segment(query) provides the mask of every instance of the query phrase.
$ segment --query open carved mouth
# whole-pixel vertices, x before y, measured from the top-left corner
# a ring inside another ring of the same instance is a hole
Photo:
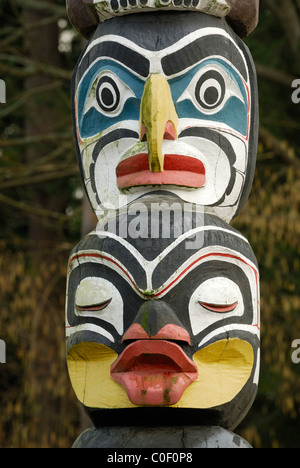
[[[189,359],[178,344],[164,340],[138,340],[128,345],[111,367],[111,377],[122,385],[126,391],[131,402],[136,405],[146,405],[165,406],[174,404],[178,402],[186,388],[198,378],[198,371],[197,367],[193,361]]]
[[[193,188],[199,188],[204,186],[206,181],[205,174],[205,169],[203,163],[199,160],[193,157],[174,154],[165,154],[164,159],[164,170],[161,172],[151,172],[149,168],[148,153],[140,153],[122,160],[118,165],[116,171],[118,188],[123,189],[137,186],[158,185],[172,185],[183,186]]]

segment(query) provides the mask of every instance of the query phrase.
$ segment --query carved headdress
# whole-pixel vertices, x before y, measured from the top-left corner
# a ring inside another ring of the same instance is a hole
[[[189,11],[200,12],[226,19],[235,32],[241,37],[247,36],[256,28],[258,20],[259,4],[259,0],[66,0],[68,15],[70,20],[73,25],[85,38],[89,38],[98,25],[105,20],[115,16],[119,16],[132,13],[147,12],[155,10],[166,10]]]

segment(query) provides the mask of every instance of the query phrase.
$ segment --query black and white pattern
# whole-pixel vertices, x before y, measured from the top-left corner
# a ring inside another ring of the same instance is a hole
[[[141,99],[146,81],[151,74],[161,74],[166,78],[170,87],[178,116],[178,138],[174,141],[164,140],[163,153],[186,155],[201,161],[205,168],[206,185],[196,189],[166,185],[162,189],[178,196],[185,201],[203,206],[207,212],[213,213],[228,222],[237,215],[248,199],[255,170],[258,128],[257,86],[254,66],[249,52],[244,44],[221,19],[206,15],[181,13],[173,15],[163,13],[159,15],[146,14],[125,16],[113,19],[100,25],[80,59],[74,74],[72,90],[74,129],[79,164],[83,181],[93,208],[100,218],[104,209],[113,209],[122,207],[141,196],[158,190],[158,186],[140,186],[123,190],[118,187],[116,169],[121,161],[138,152],[147,152],[147,142],[141,142],[139,123]]]
[[[237,231],[213,215],[205,215],[202,224],[176,238],[171,235],[169,239],[139,238],[122,239],[114,232],[109,232],[105,223],[81,241],[71,254],[69,264],[66,311],[67,325],[67,350],[80,343],[87,342],[103,344],[119,355],[128,344],[121,339],[132,324],[140,324],[154,335],[167,324],[174,324],[185,330],[190,338],[190,344],[184,341],[180,345],[188,357],[192,359],[195,353],[220,340],[238,339],[249,343],[253,350],[254,358],[253,368],[248,383],[240,396],[243,410],[251,404],[257,389],[259,370],[259,347],[260,325],[259,274],[256,260],[248,241]],[[195,241],[195,234],[201,234],[202,245],[195,244],[195,248],[186,248],[186,242]],[[121,219],[124,215],[120,215],[119,223],[132,221],[127,217]],[[148,324],[143,323],[147,309]],[[143,215],[148,218],[146,210]]]

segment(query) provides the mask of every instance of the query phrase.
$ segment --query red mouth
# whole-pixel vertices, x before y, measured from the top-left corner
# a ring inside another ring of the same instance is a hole
[[[126,391],[129,399],[134,405],[142,405],[163,406],[172,405],[178,402],[186,388],[197,379],[198,375],[197,367],[193,361],[187,357],[179,345],[169,341],[161,340],[138,340],[128,346],[118,358],[111,366],[111,377],[122,385]]]
[[[203,163],[199,160],[193,157],[173,154],[166,154],[164,157],[164,172],[151,172],[149,168],[148,153],[140,153],[124,160],[119,163],[116,170],[117,180],[118,187],[122,189],[138,186],[153,185],[172,185],[183,186],[193,188],[199,188],[204,186],[206,180],[205,175],[205,169]]]

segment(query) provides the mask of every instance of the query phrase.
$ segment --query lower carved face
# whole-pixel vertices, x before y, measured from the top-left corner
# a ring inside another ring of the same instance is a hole
[[[222,20],[199,13],[169,13],[156,15],[144,14],[110,20],[99,26],[78,64],[73,79],[74,125],[82,177],[94,210],[121,207],[142,195],[161,189],[175,194],[185,201],[204,206],[228,222],[238,213],[247,199],[252,183],[256,157],[257,129],[257,114],[255,70],[249,53],[242,42]]]
[[[188,232],[162,246],[161,238],[143,240],[144,250],[138,240],[125,240],[107,232],[93,233],[83,240],[72,253],[69,265],[67,305],[67,338],[68,368],[74,390],[81,403],[93,413],[97,410],[145,407],[162,407],[219,411],[220,424],[233,425],[251,405],[257,389],[259,358],[259,276],[254,256],[248,243],[241,235],[212,216],[208,216],[204,227],[196,229],[203,237],[203,245],[194,249],[185,246],[196,233]]]

